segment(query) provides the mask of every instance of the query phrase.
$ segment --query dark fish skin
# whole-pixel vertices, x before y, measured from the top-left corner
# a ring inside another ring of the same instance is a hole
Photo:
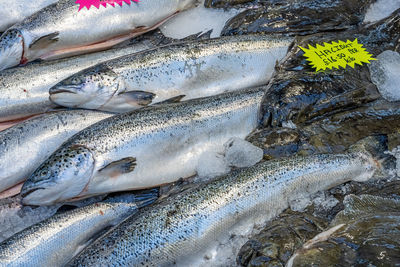
[[[276,1],[267,1],[259,3],[255,8],[249,8],[228,21],[222,31],[222,35],[230,35],[256,33],[298,35],[303,35],[316,33],[324,31],[337,31],[347,29],[362,22],[366,12],[371,3],[375,2],[375,0],[359,1],[361,0],[328,0],[324,1],[314,0],[295,0],[283,1],[280,0]]]
[[[305,155],[317,153],[341,153],[347,149],[356,142],[366,137],[370,136],[385,135],[395,137],[391,142],[392,146],[396,146],[398,142],[396,137],[400,131],[400,102],[388,102],[382,98],[354,109],[333,114],[294,129],[282,127],[266,128],[253,132],[247,139],[256,146],[263,147],[264,151],[264,157],[269,158],[278,158],[298,154]],[[386,151],[388,150],[386,145]]]
[[[324,116],[328,116],[342,111],[354,109],[363,104],[373,101],[381,97],[376,87],[371,81],[367,64],[356,65],[354,69],[350,67],[338,70],[334,69],[316,73],[314,69],[309,66],[303,52],[298,46],[307,47],[309,43],[314,46],[318,43],[328,42],[340,40],[344,41],[357,39],[371,55],[377,55],[386,50],[400,51],[400,10],[396,10],[391,16],[376,23],[357,30],[351,30],[339,33],[319,34],[298,38],[281,64],[277,66],[277,71],[268,86],[268,90],[264,97],[261,110],[261,127],[274,127],[281,126],[283,122],[290,120],[297,125],[311,122]]]

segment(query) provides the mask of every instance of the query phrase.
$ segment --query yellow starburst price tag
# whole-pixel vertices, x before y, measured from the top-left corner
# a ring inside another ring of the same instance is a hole
[[[304,55],[310,63],[311,66],[315,68],[317,72],[321,70],[343,67],[344,69],[347,66],[354,68],[355,64],[361,65],[364,63],[370,63],[370,60],[376,60],[371,54],[366,51],[362,44],[358,43],[357,38],[353,41],[348,40],[344,42],[340,40],[337,42],[327,43],[325,42],[322,46],[318,44],[314,47],[308,44],[308,49],[303,47],[299,46],[305,53]]]

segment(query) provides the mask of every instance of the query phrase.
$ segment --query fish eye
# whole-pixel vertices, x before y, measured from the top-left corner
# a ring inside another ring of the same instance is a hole
[[[51,173],[51,172],[45,169],[43,170],[41,170],[39,174],[39,176],[43,179],[48,179],[50,177]]]
[[[74,77],[70,80],[71,84],[76,85],[80,84],[81,83],[81,79],[78,78],[78,77]]]

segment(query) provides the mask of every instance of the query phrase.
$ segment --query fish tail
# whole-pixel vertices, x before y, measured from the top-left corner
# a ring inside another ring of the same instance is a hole
[[[151,204],[157,200],[159,195],[159,190],[157,189],[152,189],[150,190],[146,190],[145,192],[137,194],[135,194],[135,203],[138,208],[141,208]]]

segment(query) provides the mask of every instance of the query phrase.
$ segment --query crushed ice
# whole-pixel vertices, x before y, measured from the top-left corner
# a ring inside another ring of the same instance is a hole
[[[371,5],[367,11],[365,16],[364,19],[364,23],[369,23],[373,22],[378,21],[387,17],[394,11],[400,8],[400,0],[377,0],[376,2]]]
[[[252,166],[262,160],[263,156],[263,150],[247,141],[240,138],[235,137],[230,139],[222,146],[204,152],[199,159],[196,170],[197,174],[196,181],[202,180],[202,181],[211,179],[221,175],[229,173],[231,167],[235,167],[239,168]]]
[[[199,180],[207,180],[227,173],[230,171],[230,167],[229,167],[225,158],[224,155],[216,151],[212,151],[214,152],[205,152],[200,156],[197,170],[197,174],[199,178]]]
[[[30,226],[46,219],[50,217],[56,213],[61,204],[52,206],[39,206],[41,207],[23,206],[21,203],[21,198],[19,195],[17,196],[0,200],[0,242],[10,237],[16,233],[21,231],[26,228]]]
[[[394,156],[396,159],[396,174],[399,178],[400,176],[400,146],[399,146],[395,148],[391,151],[384,152],[387,154]]]
[[[239,167],[239,168],[252,166],[262,160],[263,156],[263,151],[260,147],[255,146],[249,142],[237,137],[233,137],[227,141],[224,145],[225,149],[225,157],[227,162],[230,166]]]
[[[21,204],[21,199],[20,195],[8,198],[0,200],[0,242],[10,237],[16,233],[21,231],[33,225],[51,217],[58,211],[63,204],[58,204],[50,206],[25,206]],[[90,198],[80,201],[69,204],[75,207],[80,207],[88,205],[102,200],[105,196],[99,196]]]
[[[219,37],[223,28],[228,20],[238,14],[242,10],[235,9],[225,10],[221,9],[207,8],[204,7],[204,0],[202,3],[196,8],[185,11],[171,19],[159,28],[165,36],[170,38],[181,39],[194,34],[201,33],[201,34],[212,30],[211,37]]]
[[[400,101],[400,55],[398,52],[387,50],[377,56],[377,61],[372,61],[369,67],[372,82],[376,85],[382,97],[389,101]]]

